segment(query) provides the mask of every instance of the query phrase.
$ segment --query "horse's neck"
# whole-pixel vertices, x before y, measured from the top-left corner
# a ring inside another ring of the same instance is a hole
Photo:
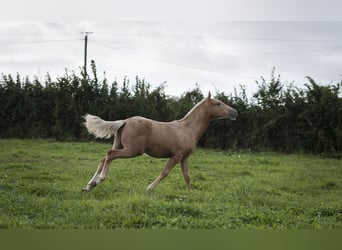
[[[210,119],[209,115],[205,112],[204,107],[198,107],[194,110],[192,110],[192,112],[187,114],[181,121],[185,124],[186,127],[190,129],[195,137],[196,143],[198,142],[198,141],[204,133],[207,128],[209,124]]]

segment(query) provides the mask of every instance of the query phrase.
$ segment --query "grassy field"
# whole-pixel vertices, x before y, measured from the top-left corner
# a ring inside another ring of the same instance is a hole
[[[166,162],[166,159],[156,159],[145,156],[132,159],[119,160],[112,163],[108,177],[104,182],[89,193],[80,192],[93,174],[101,158],[110,147],[111,143],[66,143],[44,140],[0,140],[0,228],[162,228],[166,229],[187,228],[193,229],[226,228],[342,228],[342,160],[302,154],[285,155],[274,153],[228,152],[198,149],[190,159],[189,165],[193,191],[189,193],[185,191],[185,184],[178,164],[165,180],[151,192],[146,192],[147,185],[157,177]]]

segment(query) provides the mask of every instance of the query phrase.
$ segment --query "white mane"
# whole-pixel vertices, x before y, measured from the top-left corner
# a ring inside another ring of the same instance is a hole
[[[190,116],[193,112],[198,107],[201,105],[202,105],[202,103],[207,99],[205,98],[203,99],[194,106],[193,107],[181,120],[183,120]]]

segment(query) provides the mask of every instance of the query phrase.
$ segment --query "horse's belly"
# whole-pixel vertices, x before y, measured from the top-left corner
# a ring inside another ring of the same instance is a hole
[[[172,155],[172,153],[168,150],[161,148],[155,147],[151,148],[147,147],[144,152],[150,156],[157,158],[170,158]]]

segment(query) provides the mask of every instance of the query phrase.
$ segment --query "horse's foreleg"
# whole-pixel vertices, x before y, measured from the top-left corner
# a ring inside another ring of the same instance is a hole
[[[191,191],[190,181],[190,177],[188,167],[188,160],[186,159],[182,159],[181,164],[183,174],[186,185],[186,187],[187,191]]]
[[[166,177],[171,170],[179,161],[179,160],[180,159],[172,157],[174,158],[170,158],[164,169],[158,177],[149,185],[148,184],[147,190],[151,190],[155,188],[160,182],[161,181]]]
[[[96,186],[96,180],[97,180],[99,176],[102,171],[105,161],[105,158],[103,158],[98,166],[98,167],[94,175],[90,180],[85,188],[82,189],[82,191],[86,192],[91,190],[92,189]]]

